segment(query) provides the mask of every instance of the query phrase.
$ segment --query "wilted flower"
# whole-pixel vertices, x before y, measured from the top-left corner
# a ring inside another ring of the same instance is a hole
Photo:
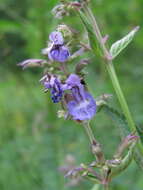
[[[53,75],[48,74],[43,77],[42,78],[40,81],[44,86],[45,87],[45,91],[49,90],[49,88],[52,95],[51,97],[53,102],[56,103],[57,103],[62,99],[63,91],[61,87],[61,83],[59,79],[55,76]]]
[[[89,120],[95,115],[96,111],[96,104],[94,99],[90,94],[89,92],[85,91],[84,85],[82,84],[81,83],[80,78],[75,74],[71,74],[66,81],[64,88],[68,90],[71,90],[71,93],[66,95],[68,95],[69,96],[65,96],[67,104],[68,113],[72,116],[74,120]]]

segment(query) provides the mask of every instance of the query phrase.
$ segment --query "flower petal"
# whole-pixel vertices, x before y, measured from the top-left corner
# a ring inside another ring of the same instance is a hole
[[[51,59],[53,61],[62,62],[66,62],[68,59],[70,55],[68,48],[64,46],[58,46],[60,47],[55,47],[51,48],[51,49],[48,54],[49,59]]]
[[[87,92],[85,92],[85,97],[87,98],[79,102],[77,102],[74,100],[68,102],[67,104],[67,108],[69,113],[73,118],[75,120],[89,120],[95,115],[96,111],[96,105],[95,101],[91,95]]]
[[[51,40],[54,44],[55,45],[63,45],[64,41],[63,37],[61,32],[56,31],[52,32],[49,36],[50,42]]]

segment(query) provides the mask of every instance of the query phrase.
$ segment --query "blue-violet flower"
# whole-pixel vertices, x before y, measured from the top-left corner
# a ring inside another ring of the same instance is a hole
[[[53,32],[49,35],[49,37],[50,41],[54,43],[54,45],[63,45],[64,44],[64,40],[61,32],[55,31]]]
[[[40,81],[44,86],[45,87],[45,91],[48,91],[50,88],[50,91],[52,95],[51,97],[53,102],[55,103],[59,103],[57,102],[61,101],[63,93],[63,90],[62,89],[60,80],[55,76],[54,75],[46,74]]]
[[[86,91],[85,92],[85,88],[83,84],[81,84],[80,78],[75,74],[71,74],[66,81],[66,83],[63,87],[64,90],[71,90],[71,92],[69,100],[67,98],[67,106],[68,112],[72,117],[75,120],[89,120],[95,115],[96,111],[96,104],[94,99],[90,93]]]
[[[62,45],[57,45],[55,46],[56,45],[52,46],[52,47],[48,53],[48,56],[51,61],[55,61],[60,62],[62,63],[67,61],[69,56],[70,56],[69,51],[67,47]]]
[[[62,35],[61,32],[53,31],[55,32],[52,32],[49,36],[49,38],[52,43],[50,47],[48,49],[48,56],[51,61],[56,61],[62,63],[62,62],[66,62],[68,59],[70,55],[68,48],[64,45],[64,40]]]

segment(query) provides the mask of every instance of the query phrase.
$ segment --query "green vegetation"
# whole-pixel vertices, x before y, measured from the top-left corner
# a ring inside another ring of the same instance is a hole
[[[94,159],[89,150],[89,143],[81,126],[77,123],[57,118],[58,105],[54,105],[49,98],[49,94],[43,94],[42,87],[38,81],[42,75],[41,69],[36,68],[23,71],[15,65],[26,58],[39,58],[41,49],[45,47],[50,32],[55,29],[56,25],[64,21],[81,32],[84,28],[75,15],[72,17],[67,17],[63,20],[57,20],[52,17],[50,10],[57,4],[58,0],[27,0],[23,1],[15,0],[1,0],[0,7],[0,105],[0,190],[53,190],[57,189],[64,190],[68,190],[72,189],[79,190],[89,189],[93,186],[86,181],[82,181],[77,187],[69,187],[65,185],[69,180],[64,179],[64,175],[59,171],[59,167],[63,166],[65,159],[68,154],[72,154],[76,159],[77,166],[82,162],[86,163]],[[93,8],[96,7],[95,11],[100,24],[106,29],[106,33],[112,36],[113,41],[108,40],[110,45],[115,41],[125,35],[136,25],[140,25],[141,29],[132,43],[115,61],[118,75],[127,99],[130,109],[137,124],[142,126],[143,121],[143,108],[142,104],[143,90],[143,66],[142,62],[143,56],[143,39],[142,20],[143,16],[142,5],[142,0],[133,1],[129,0],[124,1],[122,0],[117,1],[113,0],[92,0]],[[118,126],[103,113],[99,113],[92,122],[93,129],[96,137],[102,145],[108,159],[114,151],[120,141]],[[90,88],[95,97],[105,93],[113,94],[113,98],[109,101],[120,110],[119,104],[114,96],[114,91],[111,83],[103,66],[100,65],[96,58],[91,56],[91,63],[87,70],[90,74],[88,80]],[[134,161],[131,166],[122,174],[113,180],[111,189],[122,190],[141,190],[143,187],[143,174]]]

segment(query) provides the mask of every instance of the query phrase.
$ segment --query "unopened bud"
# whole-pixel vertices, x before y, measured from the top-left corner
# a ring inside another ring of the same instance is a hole
[[[47,61],[42,59],[29,59],[24,61],[23,61],[17,64],[17,65],[22,67],[24,69],[30,67],[40,67],[44,66],[45,63],[47,63]]]

